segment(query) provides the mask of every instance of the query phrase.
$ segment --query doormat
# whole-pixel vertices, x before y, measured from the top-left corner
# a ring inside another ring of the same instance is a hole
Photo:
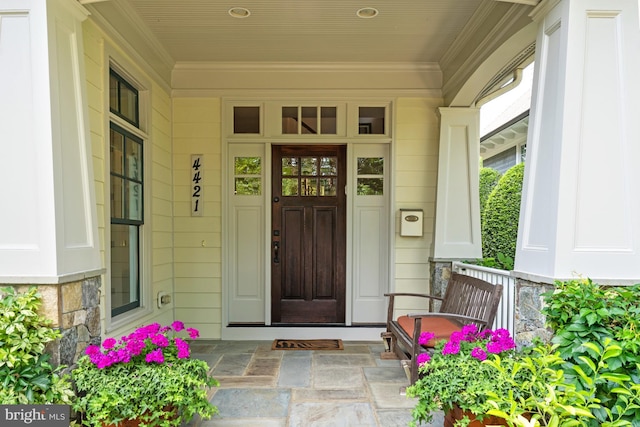
[[[312,339],[308,340],[288,339],[277,339],[273,341],[272,350],[343,350],[343,344],[341,339]]]

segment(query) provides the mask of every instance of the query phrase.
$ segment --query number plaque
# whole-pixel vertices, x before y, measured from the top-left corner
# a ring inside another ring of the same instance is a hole
[[[193,154],[191,158],[191,216],[202,216],[202,207],[203,169],[202,154]]]

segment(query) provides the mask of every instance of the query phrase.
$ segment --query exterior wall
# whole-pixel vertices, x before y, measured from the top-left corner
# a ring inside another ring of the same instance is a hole
[[[200,330],[201,338],[218,339],[221,335],[222,292],[221,195],[221,104],[219,98],[173,98],[173,164],[174,178],[173,182],[175,198],[173,205],[174,213],[175,301],[175,317]],[[191,154],[202,154],[202,216],[191,216],[191,197],[192,193],[191,170]]]
[[[395,258],[395,292],[430,292],[430,268],[429,259],[433,248],[438,154],[439,132],[439,120],[436,109],[441,105],[441,98],[399,98],[395,105],[395,201],[396,223]],[[424,209],[424,235],[420,237],[400,237],[399,232],[399,209]],[[398,311],[410,311],[415,308],[425,308],[412,305],[411,299],[398,299]]]
[[[159,291],[173,293],[173,216],[171,103],[169,90],[164,84],[156,79],[146,64],[138,62],[128,54],[123,46],[119,46],[90,19],[83,23],[86,71],[87,93],[94,172],[101,260],[107,272],[101,279],[100,307],[103,336],[119,336],[127,333],[139,325],[154,322],[165,324],[174,320],[173,303],[159,309],[156,302]],[[108,246],[110,241],[109,129],[108,88],[109,58],[113,58],[119,65],[136,77],[145,89],[141,94],[141,121],[146,134],[144,149],[145,193],[144,197],[145,217],[141,241],[142,246],[141,267],[142,280],[141,287],[143,307],[125,315],[126,319],[110,319],[107,296],[110,289],[109,276],[110,263]],[[150,106],[145,112],[144,105]]]

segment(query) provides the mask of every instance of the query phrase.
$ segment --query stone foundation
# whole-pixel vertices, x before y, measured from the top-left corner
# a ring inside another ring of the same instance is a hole
[[[540,294],[554,289],[553,285],[528,281],[517,277],[516,282],[516,298],[515,329],[514,338],[518,346],[526,346],[531,344],[535,338],[539,338],[545,342],[549,342],[553,335],[552,331],[545,326],[546,321],[545,316],[541,313],[544,303],[543,298]]]
[[[52,364],[71,366],[81,356],[88,345],[101,343],[100,300],[101,277],[97,276],[78,281],[60,284],[28,285],[0,285],[0,287],[7,286],[12,286],[19,292],[25,292],[34,285],[42,296],[42,303],[38,313],[54,322],[52,326],[60,330],[62,338],[48,344],[46,352],[50,354]]]
[[[430,262],[430,294],[439,297],[443,297],[446,291],[448,281],[451,275],[452,267],[452,261],[448,260],[432,260]],[[431,301],[431,310],[435,312],[439,311],[441,303],[440,301]]]

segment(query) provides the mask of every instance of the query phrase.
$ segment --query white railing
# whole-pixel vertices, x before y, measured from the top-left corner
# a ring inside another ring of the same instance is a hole
[[[481,279],[494,284],[499,284],[503,285],[503,293],[501,301],[499,305],[493,327],[494,329],[501,328],[507,329],[514,337],[515,311],[516,294],[515,285],[515,279],[511,277],[509,271],[491,268],[459,262],[453,262],[453,270],[456,272]]]

